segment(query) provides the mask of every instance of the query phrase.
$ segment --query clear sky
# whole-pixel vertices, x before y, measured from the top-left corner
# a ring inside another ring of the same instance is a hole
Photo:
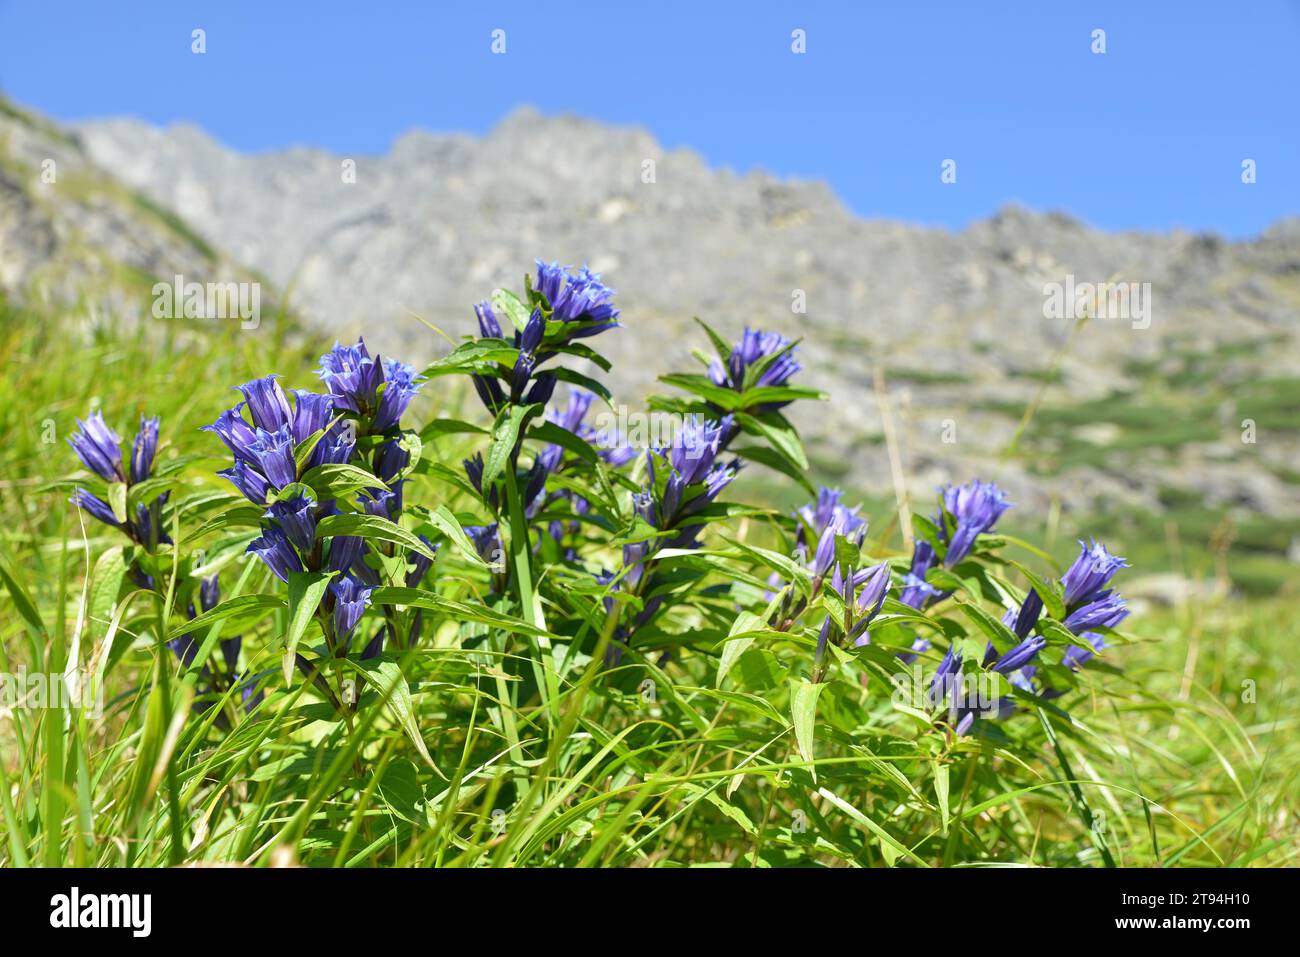
[[[666,147],[691,146],[715,166],[826,180],[857,213],[960,227],[1014,200],[1034,208],[1063,210],[1105,229],[1206,229],[1245,238],[1300,210],[1300,7],[1298,0],[1070,2],[755,2],[727,4],[606,0],[602,3],[351,2],[153,2],[0,0],[0,91],[61,121],[127,113],[156,124],[190,121],[243,152],[310,144],[349,154],[384,152],[395,137],[413,127],[483,133],[519,104],[648,128]],[[191,53],[191,30],[206,30],[206,54]],[[957,161],[957,183],[939,182],[944,159]],[[1256,160],[1257,183],[1241,183],[1242,160]],[[1091,53],[1092,30],[1105,29],[1106,53]],[[806,54],[791,52],[794,29],[806,30]],[[491,52],[494,29],[505,30],[506,53]]]

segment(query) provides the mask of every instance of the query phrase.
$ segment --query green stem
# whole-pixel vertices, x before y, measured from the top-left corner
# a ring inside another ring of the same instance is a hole
[[[534,627],[541,627],[535,602],[531,571],[531,545],[516,476],[516,464],[512,459],[505,478],[510,527],[510,547],[513,570],[524,620]],[[541,659],[533,658],[533,668],[543,706],[550,710],[558,695],[558,686],[551,657],[551,644],[548,636],[538,635],[536,639]]]

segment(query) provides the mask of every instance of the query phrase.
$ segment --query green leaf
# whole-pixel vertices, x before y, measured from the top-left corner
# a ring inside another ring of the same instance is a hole
[[[371,602],[375,605],[397,605],[422,608],[442,612],[453,620],[476,622],[519,634],[534,636],[549,637],[549,633],[521,620],[476,603],[472,604],[449,599],[429,590],[399,587],[378,587],[371,593]]]
[[[174,625],[167,633],[168,640],[208,627],[217,622],[236,617],[242,620],[247,619],[254,621],[271,611],[286,608],[284,600],[272,595],[255,594],[233,597],[224,601],[193,619]]]
[[[512,405],[501,412],[493,428],[492,441],[485,460],[482,482],[484,493],[488,490],[503,473],[508,466],[522,426],[541,406],[535,405]]]
[[[512,366],[518,357],[518,349],[502,339],[482,338],[463,343],[447,355],[433,362],[423,370],[422,375],[427,378],[473,371],[490,371],[495,363]]]
[[[941,818],[941,835],[947,836],[948,831],[950,814],[949,803],[949,765],[935,762],[934,767],[934,785]]]
[[[760,633],[767,630],[767,623],[749,611],[741,611],[735,621],[723,646],[714,687],[720,688],[727,674],[743,652],[754,642]]]
[[[719,358],[725,363],[728,359],[733,348],[732,344],[725,339],[704,321],[698,317],[693,317],[693,319],[705,332],[710,339]]]
[[[698,396],[726,411],[733,411],[741,407],[739,403],[740,396],[737,392],[724,386],[719,386],[705,375],[697,374],[674,373],[660,377],[660,381]]]
[[[408,683],[397,663],[392,661],[362,662],[362,666],[371,676],[381,697],[387,704],[422,758],[431,768],[435,765],[421,735],[415,718],[412,699]]]
[[[452,418],[436,418],[427,423],[419,433],[421,440],[428,441],[449,434],[486,434],[487,430],[475,424]]]
[[[47,638],[46,628],[35,606],[26,592],[3,565],[0,565],[0,577],[4,582],[21,617],[26,621],[34,636],[43,640]]]
[[[796,481],[811,495],[816,496],[816,491],[805,470],[798,467],[773,449],[763,446],[746,446],[730,449],[736,455],[770,468]]]
[[[736,422],[745,432],[765,438],[773,449],[798,469],[808,470],[809,464],[797,431],[783,416],[775,412],[753,415],[737,411],[735,418]]]
[[[89,610],[91,621],[109,623],[123,581],[127,573],[127,565],[124,559],[124,552],[122,546],[115,546],[105,551],[97,560],[92,571]]]
[[[341,497],[365,488],[388,489],[387,484],[366,470],[351,464],[324,464],[314,467],[302,476],[301,483],[311,488],[321,500]]]
[[[528,433],[528,438],[542,441],[559,446],[576,455],[581,459],[589,463],[597,462],[598,455],[589,443],[571,431],[562,427],[555,423],[547,421],[534,426]]]
[[[291,685],[295,664],[296,649],[304,633],[314,617],[330,581],[338,573],[334,572],[290,572],[288,583],[288,627],[285,637],[285,645],[282,662],[283,675],[286,687]]]
[[[814,734],[817,700],[825,685],[821,683],[814,684],[805,678],[795,679],[791,678],[790,682],[792,718],[798,751],[803,760],[810,763],[814,760]],[[816,773],[815,766],[811,771],[815,781]]]
[[[439,505],[436,509],[425,512],[428,521],[454,543],[467,561],[479,567],[486,568],[491,567],[479,555],[474,545],[455,516],[449,511],[445,505]]]
[[[984,632],[1000,653],[1004,652],[1017,644],[1019,640],[1013,632],[997,618],[973,602],[969,601],[958,601],[959,607],[972,621],[980,630]]]
[[[322,539],[337,536],[355,536],[392,543],[406,548],[423,555],[431,560],[435,559],[435,554],[418,536],[388,519],[378,516],[358,514],[343,514],[324,517],[317,525],[317,534]]]
[[[1066,618],[1066,607],[1063,595],[1058,584],[1054,582],[1047,582],[1030,571],[1019,562],[1011,560],[1010,564],[1021,572],[1042,600],[1045,608],[1051,617],[1060,620]]]
[[[491,304],[496,311],[504,313],[517,330],[522,332],[526,326],[531,314],[529,307],[512,291],[504,289],[496,289],[491,296]]]
[[[612,402],[612,394],[606,386],[597,380],[571,369],[564,367],[553,370],[556,379],[587,390],[602,398],[607,403]]]
[[[156,476],[131,485],[127,489],[125,513],[132,513],[137,505],[147,505],[164,492],[177,488],[180,483],[174,478]]]
[[[126,484],[122,482],[111,482],[107,488],[108,502],[116,519],[120,523],[124,523],[127,518],[127,498],[128,492]]]

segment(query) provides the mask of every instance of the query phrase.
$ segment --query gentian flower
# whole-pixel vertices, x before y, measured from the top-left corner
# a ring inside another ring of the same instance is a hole
[[[130,471],[130,483],[135,484],[146,480],[151,474],[157,449],[160,420],[157,416],[150,418],[141,415],[140,428],[134,441]]]
[[[158,445],[159,418],[141,416],[140,427],[133,444],[129,473],[124,473],[119,437],[105,423],[100,412],[90,413],[85,422],[78,421],[80,428],[69,440],[82,463],[110,483],[125,483],[129,488],[148,479],[152,473]],[[152,552],[159,543],[170,543],[170,539],[162,528],[162,511],[168,500],[168,492],[157,495],[147,504],[138,504],[134,515],[120,522],[109,504],[85,488],[77,487],[69,500],[99,521],[124,532],[133,540]],[[132,574],[138,583],[145,582],[151,589],[152,579],[133,566]]]
[[[818,541],[811,562],[812,573],[817,577],[824,576],[833,561],[835,534],[856,537],[859,542],[865,536],[866,522],[860,515],[860,506],[848,507],[841,504],[842,491],[824,487],[819,490],[817,501],[800,507],[796,514],[802,520],[796,530],[796,542],[801,554],[807,556],[809,542],[804,523],[812,530]]]
[[[598,324],[572,332],[574,338],[590,336],[618,326],[619,311],[612,302],[615,291],[602,283],[598,274],[594,274],[584,265],[577,275],[568,274],[567,269],[556,262],[549,264],[537,260],[537,290],[545,297],[555,319],[566,323],[577,322],[590,322]]]
[[[279,376],[272,375],[253,380],[238,387],[244,397],[255,427],[271,432],[278,430],[290,424],[293,415],[287,398],[276,380]]]
[[[332,397],[335,410],[346,409],[358,414],[373,416],[371,427],[374,432],[383,432],[395,426],[419,388],[415,371],[411,366],[392,360],[372,358],[362,338],[354,345],[336,344],[332,350],[321,357],[320,376]]]
[[[233,454],[237,461],[254,462],[247,449],[257,440],[256,431],[246,422],[241,413],[246,403],[240,403],[234,407],[221,413],[215,422],[210,425],[202,427],[200,431],[207,431],[215,433]]]
[[[280,489],[297,481],[297,466],[295,461],[293,437],[287,424],[270,433],[259,426],[256,431],[256,439],[247,449],[253,464],[275,489]]]
[[[267,494],[272,488],[265,478],[245,461],[239,460],[230,468],[218,471],[217,474],[227,479],[235,486],[238,491],[255,504],[266,505]]]
[[[480,330],[481,338],[503,338],[502,328],[490,304],[486,301],[482,301],[474,307]]]
[[[97,496],[81,487],[77,487],[69,501],[85,511],[100,522],[121,529],[125,526],[117,520],[110,505]]]
[[[949,541],[944,566],[950,568],[964,559],[969,553],[978,535],[990,531],[1004,512],[1011,506],[1002,490],[992,483],[984,483],[976,479],[960,487],[946,486],[943,492],[943,510],[951,514],[957,523]],[[947,524],[942,513],[935,523],[945,530]]]
[[[871,643],[868,629],[871,622],[879,613],[890,586],[890,566],[886,563],[880,563],[856,574],[849,587],[849,594],[853,588],[860,587],[856,604],[857,616],[849,636],[854,645],[858,647]]]
[[[345,573],[351,571],[358,564],[366,550],[365,540],[358,536],[335,536],[329,539],[330,547],[328,566],[331,570]]]
[[[304,554],[310,553],[314,546],[317,521],[316,510],[316,503],[301,494],[289,499],[279,501],[271,505],[264,516],[273,520],[283,531],[290,542]]]
[[[250,543],[245,551],[257,555],[280,580],[287,583],[289,572],[300,572],[304,570],[300,559],[285,533],[278,527],[273,525],[265,528],[261,537]]]
[[[1089,602],[1070,612],[1064,622],[1066,627],[1078,634],[1100,627],[1113,627],[1129,615],[1124,599],[1111,591],[1102,591],[1095,594]]]
[[[295,443],[303,443],[318,431],[324,429],[329,422],[333,412],[333,400],[331,396],[308,392],[303,390],[294,390],[295,404],[291,425],[291,430]]]
[[[87,468],[108,482],[125,482],[126,478],[123,471],[119,436],[106,424],[100,412],[96,411],[89,414],[85,421],[77,420],[79,430],[68,440],[80,460]]]
[[[1066,605],[1073,606],[1084,601],[1107,586],[1112,577],[1122,568],[1129,564],[1125,559],[1111,554],[1102,544],[1093,540],[1087,545],[1080,541],[1080,554],[1062,577],[1061,582],[1064,587]]]
[[[711,361],[707,372],[709,379],[716,385],[742,392],[746,389],[746,375],[753,366],[776,355],[748,387],[775,387],[785,385],[801,368],[793,355],[795,350],[790,339],[776,333],[757,330],[746,327],[739,342],[734,345],[725,366],[719,358]],[[790,404],[788,400],[766,404],[766,408],[778,408]]]
[[[373,588],[364,584],[350,575],[343,575],[331,581],[328,587],[335,599],[334,620],[336,641],[340,645],[345,645],[368,605]]]
[[[940,591],[926,583],[925,576],[933,565],[936,557],[932,545],[926,539],[917,539],[914,543],[910,567],[900,597],[902,603],[914,608],[921,609],[932,599],[940,595]]]

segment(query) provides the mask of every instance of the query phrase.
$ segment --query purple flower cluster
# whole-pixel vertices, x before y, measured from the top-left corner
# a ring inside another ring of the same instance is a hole
[[[141,416],[139,429],[133,443],[129,467],[124,469],[120,437],[107,424],[98,411],[88,414],[86,421],[78,420],[78,430],[68,441],[83,465],[110,485],[126,485],[127,491],[151,477],[158,448],[160,418]],[[78,485],[70,501],[99,521],[122,531],[148,551],[152,551],[160,544],[169,544],[171,540],[163,527],[162,512],[169,498],[169,492],[159,493],[147,503],[137,503],[134,512],[119,520],[111,505],[101,497]]]
[[[961,486],[946,485],[941,491],[941,505],[934,519],[940,541],[947,547],[943,562],[944,568],[952,568],[967,557],[980,534],[991,531],[1000,517],[1011,505],[1002,489],[995,485],[975,479]],[[901,602],[921,610],[943,597],[944,593],[927,583],[926,576],[937,560],[935,549],[928,540],[921,538],[914,543],[910,566],[900,597]],[[906,661],[915,660],[915,654],[930,648],[929,640],[918,636],[911,653],[903,656]]]
[[[590,324],[571,331],[571,338],[587,337],[618,326],[619,311],[613,304],[614,290],[601,282],[599,275],[591,272],[585,265],[574,275],[557,262],[547,264],[537,259],[537,276],[536,289],[546,299],[552,318],[564,322]]]
[[[741,392],[751,388],[784,386],[801,368],[793,354],[796,348],[791,340],[774,332],[762,331],[746,327],[739,342],[734,345],[725,364],[719,357],[712,360],[707,371],[708,378],[716,385]],[[789,404],[789,399],[762,404],[751,411],[760,412],[777,409]]]
[[[1114,628],[1129,614],[1125,602],[1109,586],[1114,575],[1129,563],[1111,553],[1101,544],[1094,541],[1087,544],[1080,542],[1080,553],[1061,579],[1066,609],[1065,627],[1090,644],[1093,650],[1073,644],[1062,655],[1061,664],[1077,671],[1104,646],[1104,636],[1094,628]],[[1037,658],[1047,645],[1046,638],[1032,633],[1043,611],[1044,603],[1037,591],[1032,588],[1019,608],[1008,609],[1002,621],[1016,636],[1018,643],[1000,656],[990,642],[986,649],[982,666],[1007,677],[1011,685],[1028,693],[1047,698],[1059,697],[1063,692],[1040,679]],[[967,733],[978,717],[1004,718],[1016,709],[1010,698],[959,703],[954,690],[948,695],[954,709],[954,725],[958,734]],[[961,658],[950,649],[939,669],[940,674],[961,674]]]
[[[313,491],[297,484],[313,467],[356,463],[367,468],[387,486],[361,490],[356,499],[365,513],[394,521],[402,513],[402,477],[411,457],[396,432],[403,414],[420,387],[412,367],[396,361],[371,356],[362,339],[354,345],[338,344],[321,358],[320,378],[329,392],[323,394],[295,390],[292,404],[273,374],[238,387],[244,399],[203,430],[214,432],[234,455],[234,465],[220,472],[252,503],[265,507],[261,536],[247,546],[277,578],[286,582],[294,572],[335,571],[324,605],[333,615],[332,649],[345,649],[380,577],[364,559],[369,547],[360,536],[334,536],[322,541],[317,530],[323,518],[341,513],[336,499],[318,500]],[[413,552],[406,584],[416,584],[430,568],[428,557]],[[358,440],[363,436],[381,440],[368,442],[369,460],[363,462]]]
[[[646,577],[650,560],[662,548],[688,549],[697,547],[703,524],[698,517],[700,512],[714,501],[738,473],[739,464],[734,461],[725,464],[718,461],[731,427],[730,417],[715,422],[692,416],[684,420],[671,447],[649,450],[646,455],[647,481],[633,499],[633,511],[656,534],[623,547],[623,561],[626,571],[622,580],[624,587],[645,593],[650,590]],[[637,628],[649,621],[662,607],[663,595],[654,595],[647,600],[636,622]]]

